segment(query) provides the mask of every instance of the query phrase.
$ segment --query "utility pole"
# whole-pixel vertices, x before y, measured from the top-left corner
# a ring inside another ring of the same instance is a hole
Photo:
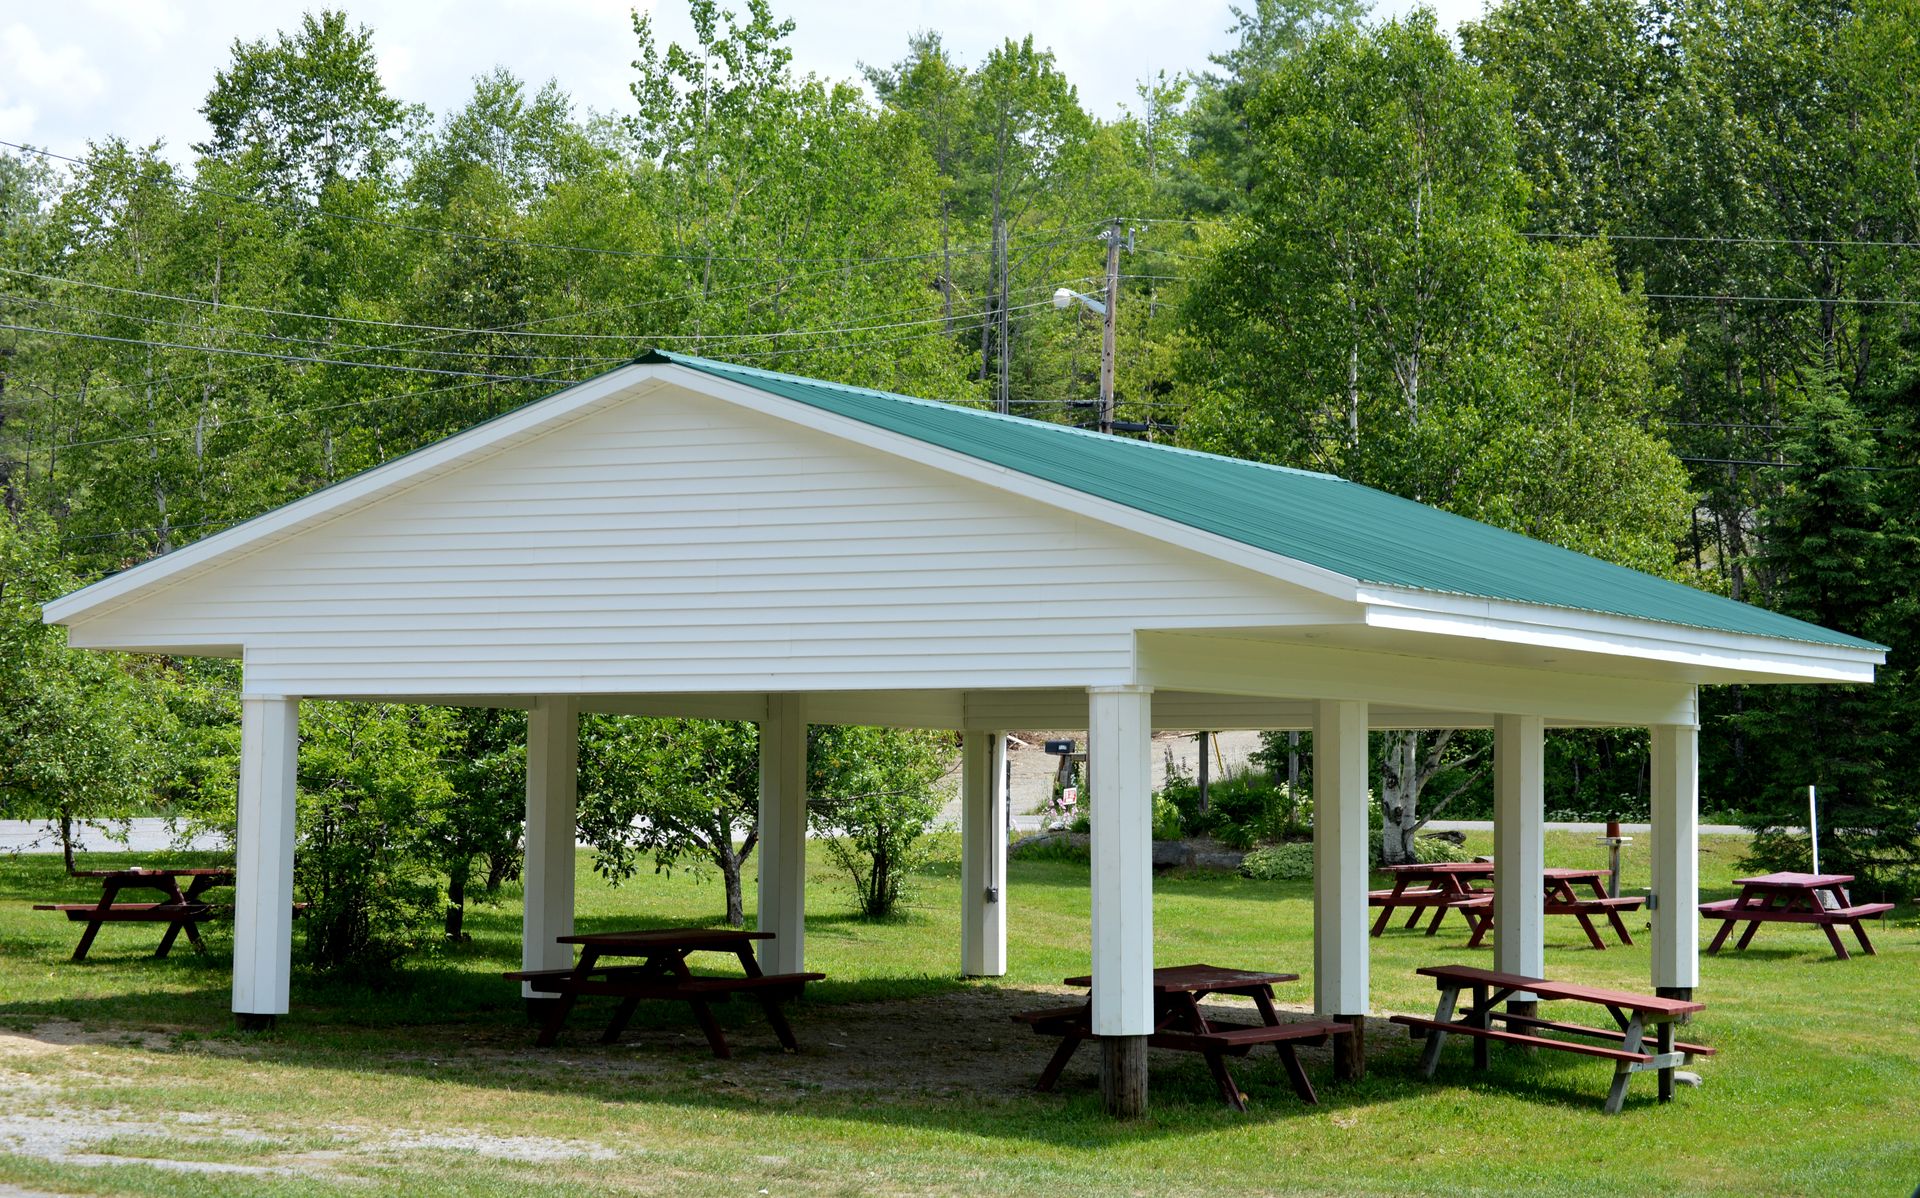
[[[1114,429],[1115,403],[1115,340],[1120,281],[1119,260],[1123,223],[1116,217],[1111,223],[1107,232],[1106,286],[1100,381],[1099,432],[1112,435]]]

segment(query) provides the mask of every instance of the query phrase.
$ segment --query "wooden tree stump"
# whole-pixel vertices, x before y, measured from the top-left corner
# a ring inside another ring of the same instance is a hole
[[[1102,1052],[1100,1074],[1103,1102],[1106,1114],[1119,1118],[1134,1118],[1145,1114],[1148,1102],[1147,1036],[1119,1036],[1101,1038],[1100,1043]]]

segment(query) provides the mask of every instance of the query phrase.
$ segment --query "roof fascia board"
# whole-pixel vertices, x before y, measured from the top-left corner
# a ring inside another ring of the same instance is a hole
[[[1345,602],[1355,601],[1359,584],[1351,577],[1266,551],[1162,517],[819,408],[683,366],[659,366],[675,384],[697,393],[930,467],[1184,549],[1191,550]]]
[[[1870,682],[1886,654],[1881,650],[1750,635],[1579,610],[1531,606],[1507,601],[1363,585],[1359,593],[1368,626],[1665,661],[1708,669],[1836,682]]]
[[[85,615],[100,615],[146,591],[181,581],[200,570],[263,550],[287,536],[328,522],[372,501],[389,498],[491,450],[501,449],[575,418],[584,417],[613,397],[642,393],[656,367],[632,366],[618,368],[434,443],[177,550],[101,580],[42,606],[44,622],[62,624]]]

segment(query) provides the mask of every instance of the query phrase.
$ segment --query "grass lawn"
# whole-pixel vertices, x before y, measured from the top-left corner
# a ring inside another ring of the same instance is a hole
[[[906,917],[877,925],[848,918],[849,894],[815,846],[807,965],[831,976],[793,1010],[803,1054],[784,1058],[757,1015],[739,1003],[722,1011],[738,1055],[715,1062],[681,1008],[645,1011],[619,1046],[596,1043],[601,1008],[583,1008],[557,1049],[534,1049],[514,988],[498,974],[518,964],[518,893],[469,917],[473,944],[417,960],[401,983],[380,993],[294,977],[294,1009],[271,1034],[244,1036],[231,1030],[225,931],[202,960],[181,944],[167,962],[149,959],[156,926],[108,926],[84,965],[66,961],[79,929],[29,903],[97,899],[99,889],[63,877],[57,856],[0,861],[0,1194],[156,1194],[1054,1194],[1909,1194],[1920,1180],[1920,929],[1909,907],[1875,932],[1880,955],[1835,962],[1818,928],[1768,925],[1747,952],[1705,959],[1700,997],[1710,1008],[1686,1035],[1721,1049],[1697,1066],[1706,1083],[1658,1106],[1651,1077],[1637,1077],[1623,1116],[1600,1113],[1611,1068],[1586,1057],[1495,1052],[1491,1073],[1474,1075],[1465,1044],[1450,1045],[1436,1081],[1424,1081],[1402,1030],[1375,1019],[1365,1082],[1333,1084],[1324,1053],[1308,1055],[1321,1106],[1298,1104],[1269,1054],[1235,1064],[1253,1111],[1237,1116],[1218,1105],[1198,1058],[1154,1053],[1151,1116],[1124,1126],[1101,1117],[1090,1050],[1051,1096],[1029,1090],[1051,1046],[1003,1019],[1087,967],[1087,869],[1071,861],[1014,861],[1009,875],[1010,976],[994,985],[957,981],[957,865],[931,866]],[[1155,899],[1158,959],[1289,970],[1304,975],[1282,998],[1310,1002],[1311,905],[1308,885],[1194,875],[1160,878]],[[679,874],[608,889],[581,855],[580,929],[713,921],[722,904],[717,878]],[[1396,928],[1372,945],[1374,1011],[1431,1013],[1434,990],[1412,972],[1421,963],[1479,961],[1456,919],[1434,939]],[[1572,919],[1548,919],[1548,973],[1558,978],[1647,990],[1650,968],[1639,916],[1634,947],[1591,951]],[[1731,896],[1741,841],[1705,839],[1703,897]],[[1553,865],[1604,864],[1590,837],[1554,834],[1547,849]],[[1645,885],[1647,862],[1629,857],[1627,886]]]

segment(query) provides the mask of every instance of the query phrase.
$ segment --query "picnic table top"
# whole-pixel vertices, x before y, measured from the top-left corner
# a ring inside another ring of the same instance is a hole
[[[233,877],[235,870],[230,867],[147,867],[136,866],[116,869],[84,870],[71,871],[73,877],[100,878],[193,877]]]
[[[625,949],[732,948],[751,941],[773,939],[772,932],[734,929],[661,928],[576,934],[556,937],[558,943],[587,945],[604,951]]]
[[[1854,875],[1837,875],[1782,871],[1754,877],[1735,879],[1735,884],[1746,887],[1792,890],[1808,890],[1848,884],[1855,880]]]
[[[1554,880],[1576,881],[1585,880],[1599,880],[1610,877],[1612,870],[1604,868],[1576,868],[1550,867],[1543,870],[1543,877]]]
[[[1467,985],[1483,985],[1530,992],[1542,999],[1566,999],[1622,1008],[1640,1013],[1668,1018],[1704,1011],[1706,1006],[1701,1003],[1553,981],[1470,966],[1443,965],[1418,968],[1416,972],[1442,981]]]
[[[1154,969],[1154,989],[1161,993],[1229,992],[1236,989],[1299,981],[1299,975],[1291,973],[1257,972],[1203,964],[1190,965],[1161,967]],[[1092,987],[1091,975],[1079,975],[1064,979],[1065,986]]]
[[[1382,871],[1392,874],[1432,875],[1451,874],[1493,874],[1495,866],[1493,862],[1439,862],[1427,864],[1416,863],[1384,866]]]

